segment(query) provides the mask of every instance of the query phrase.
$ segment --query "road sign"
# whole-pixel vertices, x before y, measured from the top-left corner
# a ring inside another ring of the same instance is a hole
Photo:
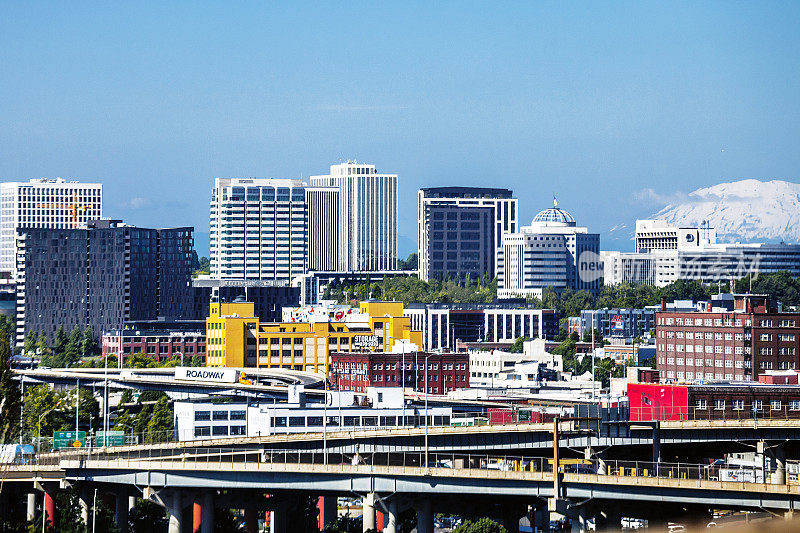
[[[124,431],[113,430],[108,432],[102,431],[97,431],[95,439],[95,446],[123,446],[125,443]],[[107,435],[107,442],[106,443],[106,437]]]
[[[86,431],[81,431],[77,432],[77,436],[75,431],[62,431],[58,432],[54,432],[53,435],[54,449],[74,447],[84,447],[86,444]]]

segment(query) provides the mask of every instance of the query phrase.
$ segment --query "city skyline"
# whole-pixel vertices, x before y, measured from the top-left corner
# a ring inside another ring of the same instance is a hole
[[[200,241],[208,231],[204,210],[213,178],[231,176],[306,178],[341,160],[357,158],[399,175],[399,256],[415,248],[414,194],[421,187],[496,185],[513,189],[520,200],[520,223],[526,223],[557,194],[565,208],[609,242],[608,229],[652,214],[678,193],[742,178],[797,180],[798,153],[792,147],[798,132],[800,73],[796,33],[800,7],[790,3],[703,4],[678,7],[638,4],[619,11],[608,4],[544,4],[493,9],[479,5],[399,7],[354,4],[349,7],[240,5],[233,8],[162,6],[125,12],[97,6],[5,6],[0,41],[6,49],[0,118],[4,124],[0,176],[7,181],[54,176],[106,185],[106,213],[142,226],[195,226]],[[378,35],[354,39],[338,38],[342,28],[369,28]]]

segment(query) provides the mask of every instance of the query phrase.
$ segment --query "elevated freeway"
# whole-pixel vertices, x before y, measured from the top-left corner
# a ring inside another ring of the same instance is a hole
[[[417,510],[418,532],[432,531],[433,512],[448,511],[469,515],[471,509],[492,509],[513,532],[524,514],[541,521],[553,510],[571,517],[583,530],[591,517],[598,523],[619,526],[621,516],[642,518],[657,522],[681,515],[703,517],[711,508],[765,510],[775,514],[791,513],[800,506],[800,486],[787,480],[785,473],[775,472],[757,481],[720,481],[720,467],[706,464],[618,461],[598,459],[584,463],[566,462],[583,468],[571,471],[567,465],[555,473],[553,465],[562,463],[557,454],[553,458],[500,455],[399,452],[367,455],[299,453],[294,450],[243,450],[238,447],[183,447],[181,453],[168,457],[142,446],[125,449],[67,451],[42,455],[38,463],[4,468],[5,483],[35,482],[44,492],[55,490],[55,485],[79,487],[84,495],[88,486],[121,495],[117,503],[122,506],[130,494],[139,494],[166,507],[170,518],[170,533],[180,533],[185,507],[199,501],[213,509],[215,502],[276,511],[277,531],[287,531],[287,508],[298,495],[326,496],[357,495],[364,501],[364,531],[375,526],[374,511],[386,513],[386,533],[395,533],[398,513],[409,506]],[[204,521],[212,520],[207,509]],[[203,532],[212,531],[201,523]]]

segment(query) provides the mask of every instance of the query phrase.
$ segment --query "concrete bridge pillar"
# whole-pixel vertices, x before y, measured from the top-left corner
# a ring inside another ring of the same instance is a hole
[[[539,505],[534,508],[532,515],[532,527],[534,531],[538,531],[549,530],[550,514],[546,504],[544,505]]]
[[[582,506],[575,508],[571,517],[571,533],[585,533],[588,531],[587,522],[587,518],[586,509]]]
[[[652,435],[653,437],[652,462],[655,463],[661,463],[661,443],[660,439],[661,435],[660,426],[660,421],[655,421],[654,423]]]
[[[192,526],[191,533],[200,533],[201,523],[201,518],[202,508],[201,504],[197,502],[193,502],[192,507]]]
[[[367,493],[362,500],[362,531],[365,533],[376,530],[376,526],[375,503],[376,497],[375,493]]]
[[[214,529],[215,514],[214,499],[212,492],[205,492],[202,497],[202,502],[200,506],[200,527],[199,529],[200,533],[213,533]]]
[[[127,533],[128,529],[129,507],[129,497],[126,489],[122,487],[118,487],[115,499],[115,519],[117,527],[121,533]]]
[[[81,485],[78,491],[78,498],[79,502],[80,512],[81,519],[84,525],[88,527],[89,523],[89,510],[91,505],[89,497],[89,490],[85,485]]]
[[[54,522],[55,513],[55,509],[54,496],[52,491],[45,489],[43,495],[43,510],[46,514],[46,519],[48,523],[52,525]]]
[[[774,484],[785,485],[787,481],[786,470],[786,453],[783,445],[779,444],[773,448],[773,454],[776,464],[776,469],[773,482]]]
[[[417,533],[434,533],[432,503],[430,498],[423,497],[419,503],[416,510],[417,516]]]
[[[337,500],[336,496],[319,496],[318,501],[319,518],[318,525],[319,529],[322,530],[336,521],[338,513]]]
[[[386,523],[384,529],[384,533],[397,533],[398,516],[399,510],[398,498],[393,498],[388,502],[387,506]]]
[[[271,513],[271,518],[270,522],[271,528],[271,533],[286,533],[289,531],[288,524],[289,515],[288,511],[289,507],[287,500],[281,500],[276,503],[276,507]]]
[[[182,507],[182,493],[177,490],[172,493],[171,501],[167,501],[168,529],[168,533],[182,533],[182,514],[183,516]]]
[[[36,503],[36,492],[31,492],[27,494],[26,519],[27,521],[31,521],[35,519]]]
[[[257,510],[253,507],[244,509],[245,533],[257,533],[258,527],[258,518],[259,514]]]
[[[595,531],[602,532],[621,531],[621,511],[619,507],[614,505],[603,506],[603,510],[595,514]]]

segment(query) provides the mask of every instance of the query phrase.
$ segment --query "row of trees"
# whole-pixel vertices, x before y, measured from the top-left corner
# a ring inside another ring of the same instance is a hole
[[[42,365],[53,367],[67,367],[75,365],[84,357],[98,355],[99,347],[94,337],[94,333],[91,327],[87,327],[83,330],[76,324],[68,335],[63,325],[57,329],[51,345],[44,332],[29,331],[24,339],[23,348],[26,353],[38,353],[41,358]]]
[[[469,278],[464,281],[434,279],[427,282],[412,276],[384,278],[380,281],[371,282],[369,281],[356,284],[331,284],[324,292],[323,299],[332,299],[340,303],[347,303],[353,300],[364,301],[372,298],[409,303],[489,303],[496,299],[497,291],[497,279],[491,280],[487,278],[475,281]]]
[[[76,396],[75,389],[68,391],[58,391],[51,388],[46,383],[33,387],[26,388],[23,403],[23,416],[22,421],[23,441],[37,443],[41,437],[51,436],[54,431],[70,431],[76,428]],[[99,403],[90,389],[81,388],[77,400],[77,408],[78,425],[83,428],[99,426]]]
[[[677,300],[708,300],[714,293],[723,292],[766,294],[783,303],[784,307],[793,308],[800,306],[800,279],[794,277],[787,271],[747,276],[731,283],[726,282],[715,285],[705,285],[697,281],[679,280],[669,285],[661,287],[633,284],[604,285],[599,294],[595,296],[587,291],[573,291],[569,289],[557,293],[551,289],[544,289],[542,300],[532,300],[543,308],[556,309],[561,317],[578,316],[581,310],[607,308],[640,308],[659,304],[663,297],[668,303]]]
[[[166,393],[159,391],[143,391],[135,403],[132,391],[126,390],[122,395],[119,406],[124,406],[118,412],[113,429],[123,431],[127,434],[138,435],[141,442],[150,443],[172,440],[174,428],[174,412]]]
[[[547,287],[541,299],[529,299],[541,308],[555,309],[563,317],[580,315],[580,310],[606,308],[639,308],[659,304],[663,297],[669,302],[676,300],[706,300],[718,292],[727,292],[768,294],[788,307],[800,307],[800,279],[792,277],[788,271],[743,277],[732,284],[727,282],[716,285],[706,285],[697,281],[679,280],[665,287],[657,287],[627,283],[603,286],[597,296],[586,290],[574,291],[569,289],[559,292]],[[322,297],[344,303],[354,300],[362,301],[371,298],[380,298],[408,303],[414,302],[425,303],[437,302],[450,303],[489,303],[497,298],[497,281],[486,278],[479,280],[431,280],[426,282],[413,277],[396,277],[353,284],[331,284]]]

